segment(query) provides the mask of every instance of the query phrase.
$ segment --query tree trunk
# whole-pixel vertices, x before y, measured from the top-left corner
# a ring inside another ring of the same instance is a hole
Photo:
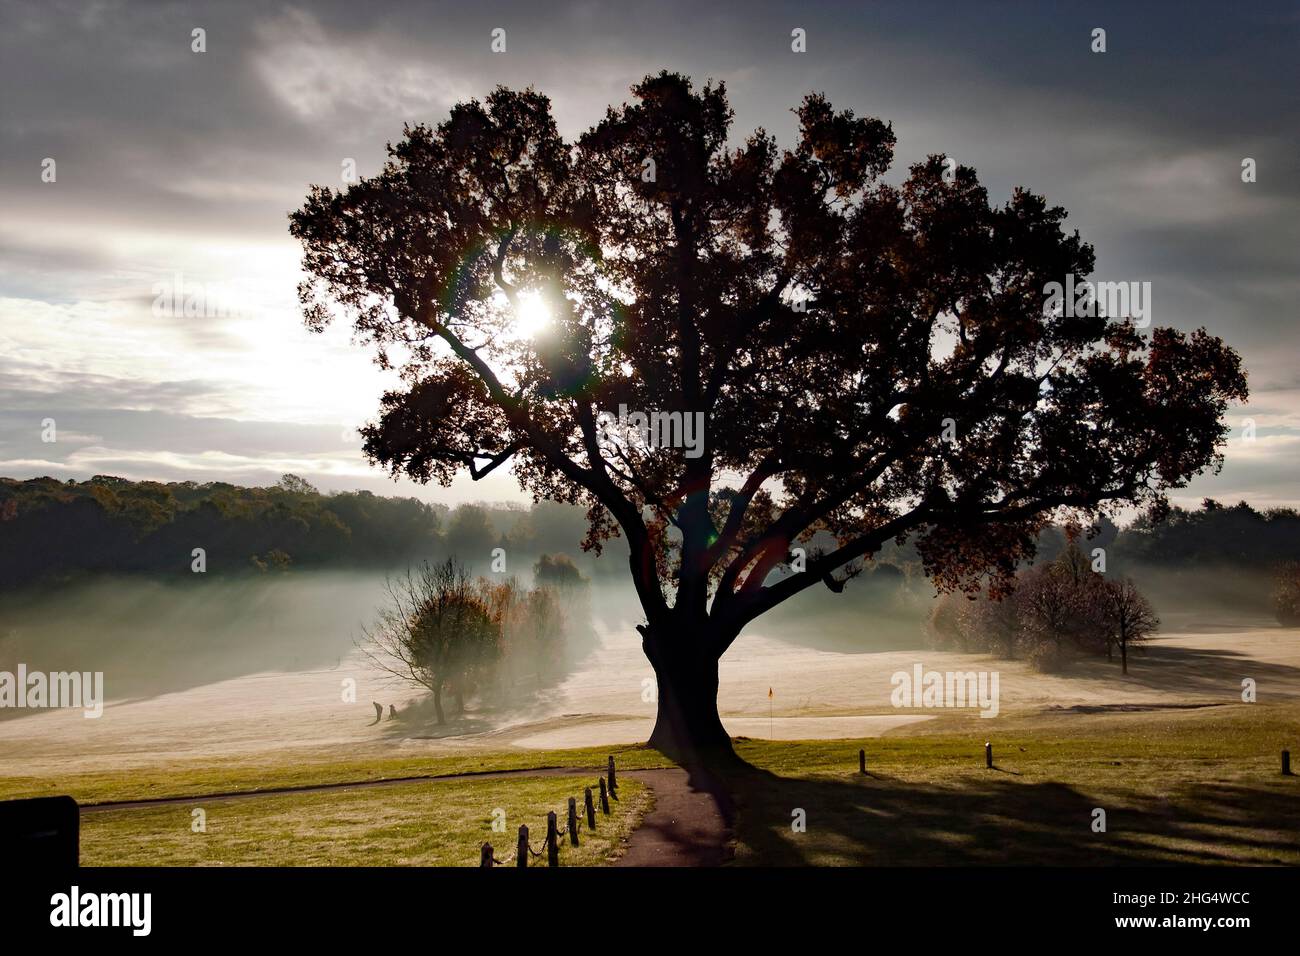
[[[1120,644],[1121,651],[1122,671],[1123,675],[1127,675],[1127,641],[1121,641]]]
[[[643,647],[656,673],[657,685],[657,718],[648,745],[682,764],[690,766],[715,766],[737,762],[731,741],[720,720],[717,705],[718,681],[718,659],[712,652],[700,649],[710,645],[706,635],[675,634],[670,645],[656,640],[643,630]]]
[[[441,689],[436,689],[433,693],[434,704],[438,726],[444,726],[446,721],[441,699],[442,693]]]

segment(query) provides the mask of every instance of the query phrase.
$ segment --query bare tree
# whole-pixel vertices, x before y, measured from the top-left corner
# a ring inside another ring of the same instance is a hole
[[[1148,600],[1129,578],[1106,580],[1099,590],[1101,618],[1106,628],[1107,640],[1120,648],[1121,653],[1122,673],[1127,674],[1127,652],[1130,645],[1145,641],[1158,627],[1160,622]]]
[[[974,598],[957,592],[948,592],[937,595],[932,605],[926,624],[926,633],[932,645],[944,649],[954,648],[964,651],[971,649],[967,645],[968,634],[965,627],[966,604],[973,602]]]
[[[1016,644],[1022,628],[1022,614],[1020,606],[1014,595],[998,597],[988,596],[969,605],[966,612],[969,627],[980,636],[987,649],[1006,659],[1014,658]]]
[[[1077,591],[1074,579],[1067,568],[1056,562],[1027,571],[1019,577],[1016,591],[1025,630],[1040,640],[1049,640],[1059,648],[1072,630],[1076,621]]]
[[[927,628],[932,644],[944,648],[954,648],[965,652],[986,651],[1007,659],[1013,658],[1016,644],[1021,637],[1022,615],[1015,595],[966,594],[959,592],[937,594],[930,613]]]
[[[362,649],[377,667],[409,683],[426,688],[432,693],[439,726],[446,723],[442,702],[444,690],[456,694],[462,708],[465,692],[500,655],[501,627],[481,593],[460,565],[450,558],[435,565],[425,564],[386,585],[390,603],[379,611],[379,622],[371,629],[366,629]]]

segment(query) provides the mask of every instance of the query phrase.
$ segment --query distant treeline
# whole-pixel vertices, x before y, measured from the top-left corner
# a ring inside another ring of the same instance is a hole
[[[403,567],[411,562],[453,555],[475,574],[492,570],[493,550],[503,548],[512,574],[545,553],[572,555],[587,574],[624,574],[625,544],[610,541],[607,560],[596,561],[579,550],[587,529],[583,508],[546,501],[527,507],[463,505],[453,509],[412,498],[378,496],[366,491],[323,494],[298,476],[286,475],[272,487],[244,487],[223,483],[161,483],[100,476],[81,482],[42,478],[23,481],[0,478],[0,590],[44,579],[99,572],[190,573],[193,549],[203,548],[208,573],[230,574],[292,568]],[[1103,547],[1109,569],[1136,575],[1162,574],[1171,582],[1204,571],[1236,573],[1267,592],[1278,567],[1300,560],[1300,513],[1293,509],[1256,510],[1244,502],[1229,507],[1207,498],[1199,508],[1144,513],[1122,530],[1107,520],[1080,544],[1087,553]],[[861,598],[905,584],[913,592],[929,591],[911,543],[883,549],[870,572],[849,585]],[[1050,526],[1039,539],[1039,561],[1052,560],[1066,547],[1064,529]],[[1251,606],[1259,602],[1254,593],[1242,599]],[[1143,582],[1160,591],[1160,582]]]
[[[1261,616],[1272,614],[1285,623],[1296,623],[1300,599],[1294,597],[1300,558],[1300,516],[1294,508],[1256,509],[1244,501],[1230,506],[1206,498],[1198,510],[1175,508],[1167,514],[1144,514],[1121,532],[1114,543],[1111,569],[1130,574],[1167,616],[1218,609]]]
[[[378,496],[366,491],[323,494],[301,478],[287,474],[273,487],[244,487],[223,483],[161,483],[100,476],[81,482],[43,478],[21,481],[0,477],[0,589],[97,572],[164,574],[190,573],[196,549],[202,549],[206,573],[222,574],[275,571],[290,568],[400,567],[410,562],[455,553],[468,567],[488,570],[494,548],[502,547],[515,562],[548,552],[578,553],[586,525],[581,508],[544,503],[529,510],[464,505],[455,510],[411,498]]]
[[[1207,497],[1198,509],[1173,508],[1148,510],[1121,529],[1106,517],[1093,529],[1075,529],[1081,549],[1090,555],[1095,548],[1104,551],[1106,564],[1131,574],[1146,569],[1175,572],[1226,571],[1271,573],[1288,562],[1300,561],[1300,512],[1290,508],[1258,510],[1243,501],[1229,507]],[[1055,560],[1067,549],[1070,534],[1065,527],[1050,525],[1039,535],[1034,564]],[[893,565],[911,575],[920,571],[920,561],[912,541],[900,547],[890,544],[877,556],[877,564]]]
[[[1179,622],[1215,611],[1275,617],[1284,623],[1300,624],[1300,512],[1285,507],[1259,511],[1243,501],[1230,507],[1206,498],[1199,507],[1146,511],[1122,529],[1106,518],[1077,538],[1078,549],[1089,558],[1089,566],[1113,578],[1130,578],[1168,621]],[[900,644],[916,637],[920,622],[931,612],[936,589],[924,574],[913,540],[900,546],[890,543],[832,600],[818,587],[773,610],[771,618],[833,648],[857,645],[864,630]],[[1022,573],[1055,562],[1069,548],[1070,534],[1063,526],[1049,526],[1039,535],[1036,557],[1022,567]],[[827,535],[819,543],[823,550],[834,545]]]
[[[1120,533],[1115,545],[1117,554],[1126,562],[1176,568],[1223,567],[1244,570],[1272,570],[1282,563],[1300,559],[1300,512],[1291,508],[1276,508],[1259,511],[1244,501],[1230,507],[1207,497],[1197,511],[1174,507],[1166,513],[1145,513]]]

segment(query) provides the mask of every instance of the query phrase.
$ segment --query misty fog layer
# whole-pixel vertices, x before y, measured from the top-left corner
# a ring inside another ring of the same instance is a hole
[[[0,603],[0,669],[11,671],[21,662],[31,671],[103,671],[109,701],[150,697],[264,672],[307,672],[336,669],[354,653],[363,628],[372,624],[385,596],[383,572],[298,572],[293,574],[163,581],[122,576],[27,590],[4,596]],[[816,593],[802,596],[754,629],[789,643],[853,653],[919,645],[924,610],[888,592],[866,601],[846,594],[843,600],[827,600]],[[603,642],[638,641],[634,624],[643,619],[629,583],[598,579],[592,585],[593,626]],[[745,658],[747,643],[743,638],[729,652],[728,659]],[[0,716],[12,718],[22,713],[8,708]]]
[[[0,600],[0,669],[12,670],[21,661],[31,670],[103,671],[109,676],[109,700],[149,696],[263,672],[297,672],[336,668],[348,656],[385,597],[383,572],[298,572],[291,574],[165,582],[138,577],[110,578],[11,593]],[[803,593],[754,624],[749,631],[793,645],[845,653],[867,653],[924,646],[924,624],[933,592],[924,582],[907,582],[899,576],[867,575],[838,596],[816,589]],[[1267,623],[1268,606],[1258,598],[1256,577],[1226,567],[1197,572],[1148,571],[1138,575],[1165,621],[1182,629],[1232,620],[1245,624]],[[602,639],[621,635],[635,640],[635,624],[643,619],[630,584],[599,577],[592,584],[593,625]],[[747,644],[743,636],[728,653],[728,659],[744,658]]]
[[[110,578],[6,596],[0,607],[0,666],[11,671],[19,661],[38,671],[104,671],[110,700],[162,694],[265,671],[303,671],[335,667],[353,648],[353,639],[371,616],[382,592],[383,574],[328,574],[267,576],[171,583],[135,577]]]
[[[123,576],[25,589],[0,596],[0,671],[102,671],[108,707],[101,720],[83,720],[81,712],[0,708],[0,749],[15,772],[34,773],[51,766],[118,766],[153,755],[231,755],[285,748],[576,746],[644,740],[654,719],[653,676],[634,626],[644,619],[630,584],[610,572],[618,562],[606,557],[590,566],[593,645],[563,661],[549,681],[491,701],[476,699],[444,728],[433,724],[428,693],[368,669],[356,645],[385,599],[383,572],[293,572],[163,581]],[[729,731],[742,736],[792,738],[872,736],[924,715],[890,710],[891,675],[916,665],[946,669],[994,666],[1002,672],[1005,705],[1106,707],[1236,698],[1243,673],[1268,685],[1270,695],[1300,694],[1297,632],[1269,620],[1265,576],[1224,565],[1197,571],[1130,566],[1163,619],[1158,641],[1122,683],[1105,660],[1089,660],[1059,676],[1034,673],[1026,662],[932,648],[925,633],[934,590],[923,576],[880,567],[852,580],[841,594],[813,588],[753,624],[721,660],[719,700]],[[356,680],[356,702],[340,702],[340,683]],[[382,703],[386,717],[376,721],[372,702]]]

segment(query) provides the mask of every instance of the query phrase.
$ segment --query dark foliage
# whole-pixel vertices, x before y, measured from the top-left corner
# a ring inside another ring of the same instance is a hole
[[[949,178],[941,155],[914,165],[900,186],[885,181],[895,142],[890,126],[808,95],[795,109],[799,133],[786,150],[762,129],[738,140],[725,88],[665,72],[636,84],[632,97],[571,144],[561,138],[544,94],[504,89],[454,107],[443,124],[409,126],[381,173],[341,191],[317,186],[291,220],[309,278],[300,289],[306,323],[316,329],[343,311],[382,364],[401,364],[406,386],[383,397],[378,419],[363,431],[371,459],[416,480],[446,482],[463,469],[479,477],[513,459],[513,474],[533,497],[580,503],[589,509],[591,547],[621,533],[632,551],[629,567],[647,622],[640,632],[659,682],[659,722],[651,742],[671,752],[732,751],[716,712],[717,660],[751,621],[811,586],[843,591],[843,569],[910,535],[930,576],[944,589],[1006,585],[1055,510],[1069,507],[1089,523],[1114,506],[1151,503],[1221,460],[1225,409],[1247,393],[1238,355],[1208,332],[1157,328],[1144,335],[1121,316],[1080,318],[1043,308],[1047,284],[1093,271],[1094,250],[1063,227],[1065,211],[1024,188],[995,206],[973,170],[959,165]],[[603,432],[600,416],[622,406],[648,414],[699,416],[706,440],[694,451]],[[548,303],[554,321],[534,340],[513,333],[525,296]],[[821,532],[835,541],[793,570],[793,552]]]
[[[275,487],[243,487],[227,484],[133,482],[111,476],[97,476],[83,483],[45,478],[22,481],[0,478],[0,587],[10,588],[47,578],[86,572],[190,573],[193,548],[204,548],[208,573],[224,574],[297,567],[390,566],[430,551],[439,541],[440,518],[435,508],[416,499],[380,497],[364,491],[324,495],[298,477],[288,475]]]

